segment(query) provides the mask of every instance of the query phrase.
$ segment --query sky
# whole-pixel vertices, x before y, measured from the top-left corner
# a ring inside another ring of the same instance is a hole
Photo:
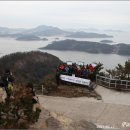
[[[129,30],[130,28],[130,1],[0,1],[0,26],[4,27],[19,28],[30,28],[35,27],[39,25],[45,25],[54,26],[62,28],[76,28],[74,29],[87,28],[108,29]]]

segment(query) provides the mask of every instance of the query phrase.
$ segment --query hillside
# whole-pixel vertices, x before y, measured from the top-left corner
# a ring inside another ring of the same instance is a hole
[[[126,55],[130,55],[130,44],[123,44],[123,43],[112,45],[106,44],[102,44],[98,42],[82,41],[70,40],[66,39],[68,40],[56,41],[53,42],[53,43],[46,46],[47,47],[39,48],[42,49],[59,50],[66,50],[77,51],[81,51],[91,53],[95,53],[99,54],[97,53],[112,54]]]
[[[47,53],[43,53],[38,51],[37,52],[33,51],[31,52],[26,52],[22,53],[20,52],[4,56],[5,57],[0,58],[0,75],[4,73],[4,70],[9,68],[11,70],[15,77],[17,83],[24,84],[29,83],[27,82],[32,82],[32,83],[37,85],[44,81],[43,80],[44,76],[48,75],[49,74],[55,74],[56,68],[59,62],[61,62],[58,58],[52,55]]]

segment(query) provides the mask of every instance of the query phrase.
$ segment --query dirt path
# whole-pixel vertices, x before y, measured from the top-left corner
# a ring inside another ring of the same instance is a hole
[[[84,97],[78,98],[67,98],[59,97],[43,96],[39,96],[40,101],[43,107],[44,107],[50,111],[54,112],[59,113],[68,117],[74,120],[81,120],[83,119],[93,123],[99,126],[100,127],[102,127],[107,128],[105,127],[119,128],[123,129],[126,128],[122,126],[122,123],[125,122],[129,124],[130,124],[130,97],[128,93],[121,93],[117,92],[115,93],[114,91],[98,86],[98,88],[96,88],[96,91],[102,95],[103,99],[103,101],[99,100],[100,101],[93,99],[95,98],[88,98]],[[125,99],[128,98],[129,98],[129,100]],[[113,95],[115,94],[116,96]]]
[[[117,104],[130,106],[130,92],[123,92],[115,90],[110,89],[100,86],[99,86],[95,89],[96,91],[96,92],[100,94],[102,97],[102,99],[104,103],[108,103]]]

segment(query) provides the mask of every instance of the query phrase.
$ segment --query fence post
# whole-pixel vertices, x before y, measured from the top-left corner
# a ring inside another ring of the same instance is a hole
[[[110,85],[111,81],[109,77],[109,79],[109,87],[110,89]]]
[[[115,89],[117,87],[117,83],[116,82],[117,80],[115,80]]]
[[[128,87],[128,79],[126,82],[126,90]]]
[[[42,86],[42,93],[43,95],[44,88],[43,83]]]
[[[105,82],[105,86],[106,86],[106,82],[108,86],[107,87],[109,87],[109,88],[115,88],[115,89],[119,89],[120,88],[120,89],[127,89],[127,90],[130,90],[130,87],[129,87],[130,86],[129,83],[130,83],[130,81],[127,80],[125,80],[126,81],[126,84],[123,85],[123,82],[124,80],[117,80],[118,79],[108,78],[104,76],[96,75],[96,84],[99,84],[99,85],[103,86]],[[120,85],[122,85],[125,86],[123,88],[120,88]],[[106,79],[110,80],[107,82],[107,80]],[[118,81],[121,81],[118,83]],[[112,80],[112,83],[111,83]],[[112,85],[112,86],[111,85]],[[115,86],[115,87],[114,87]],[[124,88],[125,87],[125,88]]]

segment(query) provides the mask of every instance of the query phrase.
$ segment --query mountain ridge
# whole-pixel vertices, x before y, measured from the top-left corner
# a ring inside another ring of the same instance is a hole
[[[59,35],[67,37],[83,38],[112,38],[113,36],[105,34],[94,33],[81,31],[75,31],[77,32],[70,31],[66,31],[57,27],[43,25],[39,25],[41,26],[38,26],[34,28],[27,29],[21,28],[16,28],[16,29],[4,27],[0,27],[0,37],[15,37],[17,39],[19,36],[24,35],[34,35],[39,37],[42,36],[59,36]]]

